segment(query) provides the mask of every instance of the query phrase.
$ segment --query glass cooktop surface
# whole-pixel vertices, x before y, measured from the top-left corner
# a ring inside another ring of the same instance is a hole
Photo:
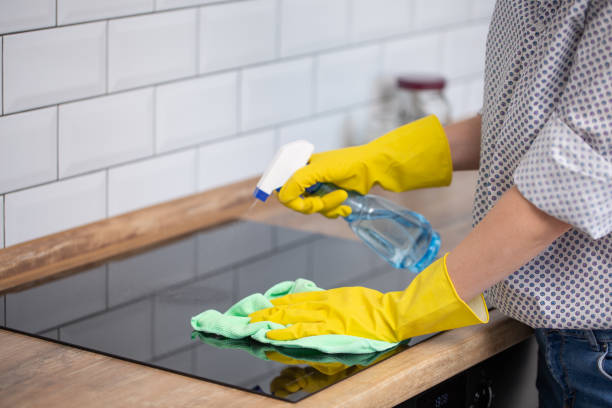
[[[392,350],[368,355],[329,355],[313,351],[277,348],[250,340],[231,340],[192,331],[189,318],[207,309],[225,310],[234,303],[252,293],[263,292],[279,281],[307,278],[323,288],[360,285],[386,292],[403,289],[414,276],[409,271],[393,269],[360,242],[245,221],[236,222],[213,227],[132,255],[110,260],[103,265],[31,288],[4,295],[4,321],[7,328],[166,370],[289,401],[297,401],[401,351],[426,337],[417,338]]]

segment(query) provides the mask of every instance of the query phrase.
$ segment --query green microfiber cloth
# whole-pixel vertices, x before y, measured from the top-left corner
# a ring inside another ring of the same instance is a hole
[[[249,295],[228,309],[224,314],[214,310],[207,310],[196,316],[192,317],[191,324],[194,330],[218,335],[232,339],[240,339],[249,337],[262,343],[271,344],[275,346],[312,349],[327,353],[363,354],[387,350],[399,344],[347,335],[335,335],[331,334],[306,337],[294,340],[281,341],[268,339],[265,334],[268,330],[285,328],[287,326],[268,321],[250,323],[249,313],[274,306],[269,300],[289,294],[322,290],[314,282],[304,279],[298,279],[294,281],[284,281],[273,286],[263,294],[257,293]]]

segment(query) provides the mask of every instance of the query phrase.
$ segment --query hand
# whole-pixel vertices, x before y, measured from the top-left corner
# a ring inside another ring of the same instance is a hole
[[[419,188],[448,185],[452,177],[452,163],[448,141],[441,125],[435,116],[431,115],[398,128],[367,144],[320,153],[312,155],[309,164],[296,171],[280,190],[278,197],[281,202],[290,208],[306,214],[320,212],[327,217],[346,216],[350,214],[350,207],[341,204],[347,197],[346,191],[337,190],[322,197],[314,196],[303,197],[305,189],[319,182],[331,183],[345,190],[353,190],[365,195],[376,184],[388,190],[397,192]]]
[[[291,326],[281,329],[271,330],[266,333],[266,337],[273,340],[292,340],[305,337],[329,334],[348,335],[389,342],[398,342],[416,336],[464,326],[488,322],[488,312],[482,295],[478,296],[467,303],[458,296],[446,270],[445,257],[435,262],[419,274],[405,290],[385,293],[362,287],[344,287],[323,291],[292,294],[272,300],[274,307],[260,310],[249,315],[250,322],[268,321]]]

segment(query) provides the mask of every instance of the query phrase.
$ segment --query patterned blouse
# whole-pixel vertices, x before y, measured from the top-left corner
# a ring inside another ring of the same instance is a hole
[[[479,223],[506,190],[515,185],[526,199],[545,212],[572,225],[569,231],[557,239],[545,250],[503,281],[486,291],[487,301],[505,314],[536,328],[611,329],[612,322],[612,0],[541,0],[497,0],[487,40],[480,166],[473,211],[474,224]]]

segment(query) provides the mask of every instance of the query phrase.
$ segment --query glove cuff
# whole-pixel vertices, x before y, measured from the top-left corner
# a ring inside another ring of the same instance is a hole
[[[403,292],[395,292],[398,297],[398,334],[400,340],[420,335],[488,322],[489,318],[487,307],[483,295],[478,296],[466,303],[457,293],[446,268],[446,254],[443,259],[439,259],[419,274]]]
[[[444,274],[450,288],[458,304],[463,310],[467,322],[472,321],[471,324],[486,323],[489,321],[488,307],[487,306],[483,294],[481,294],[466,302],[459,296],[449,275],[447,270],[446,259],[449,253],[446,253],[442,261],[443,265]]]
[[[435,115],[430,115],[398,128],[371,142],[372,150],[377,153],[376,157],[380,162],[379,168],[386,169],[376,181],[384,188],[396,192],[428,187],[446,186],[451,183],[453,168],[449,143],[443,127]]]

